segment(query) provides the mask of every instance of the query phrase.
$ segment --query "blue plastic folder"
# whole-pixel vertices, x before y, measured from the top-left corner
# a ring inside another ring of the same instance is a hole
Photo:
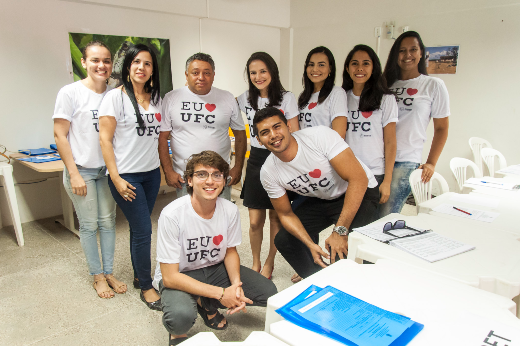
[[[48,162],[61,160],[61,158],[53,155],[54,156],[50,156],[44,155],[46,156],[37,156],[24,158],[20,158],[17,160],[22,161],[35,163],[39,163]]]
[[[390,312],[370,304],[330,286],[323,289],[319,287],[312,285],[292,301],[276,311],[287,320],[299,326],[334,339],[346,345],[355,346],[399,346],[407,344],[422,330],[424,326],[404,316]]]
[[[26,155],[33,156],[40,155],[51,154],[55,153],[55,150],[53,150],[45,148],[41,148],[37,149],[31,149],[19,150],[19,152]]]
[[[50,144],[50,148],[54,150],[57,150],[57,145],[55,144]]]

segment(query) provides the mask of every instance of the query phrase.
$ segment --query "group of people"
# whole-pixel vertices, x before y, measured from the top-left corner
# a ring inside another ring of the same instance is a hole
[[[141,289],[141,299],[150,309],[163,310],[163,322],[170,335],[169,345],[182,343],[199,313],[209,328],[224,329],[228,324],[218,308],[228,308],[228,313],[244,312],[247,305],[264,306],[276,289],[271,279],[277,250],[297,273],[291,278],[295,283],[348,254],[348,232],[393,212],[400,212],[410,192],[408,177],[414,169],[423,168],[422,181],[429,181],[447,138],[449,109],[448,93],[442,80],[427,75],[424,45],[418,33],[410,31],[402,34],[392,46],[384,72],[376,53],[366,45],[356,45],[345,59],[342,87],[335,86],[336,66],[332,52],[324,46],[310,50],[305,62],[302,93],[297,98],[282,87],[276,61],[266,52],[252,53],[245,66],[249,89],[235,99],[231,93],[212,86],[215,75],[215,63],[209,54],[196,53],[186,61],[186,86],[160,97],[159,71],[154,51],[145,45],[134,45],[127,51],[122,68],[123,86],[112,89],[105,84],[112,71],[111,52],[103,42],[93,41],[84,48],[82,61],[88,77],[62,88],[58,94],[53,118],[56,143],[65,166],[64,185],[75,207],[80,224],[80,238],[97,294],[104,299],[127,291],[127,286],[112,275],[115,241],[115,205],[119,206],[129,223],[131,260],[134,272],[133,287]],[[247,119],[251,146],[241,198],[249,211],[252,269],[241,266],[236,247],[241,241],[240,217],[237,206],[230,202],[232,186],[240,181],[247,147],[247,134],[241,111]],[[150,258],[152,226],[151,215],[161,182],[160,165],[163,169],[166,184],[177,189],[177,198],[162,210],[158,223],[157,266],[152,280]],[[263,265],[260,256],[267,211],[269,210],[270,236],[269,254]],[[434,136],[427,160],[422,164],[422,152],[430,117],[434,124]],[[325,242],[325,250],[318,245],[320,231],[334,224],[334,230]],[[235,164],[230,168],[230,142],[228,128],[232,129],[235,139]],[[101,261],[98,253],[97,232],[99,228]]]

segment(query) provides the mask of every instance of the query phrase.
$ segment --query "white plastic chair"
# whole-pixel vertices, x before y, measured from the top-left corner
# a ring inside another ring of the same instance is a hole
[[[480,154],[482,148],[492,148],[492,145],[486,140],[481,138],[475,137],[471,137],[469,140],[469,144],[473,154],[473,157],[474,161],[482,174],[483,174],[483,168],[482,163],[481,152]]]
[[[490,177],[494,177],[495,170],[494,165],[495,161],[495,157],[497,157],[499,162],[499,169],[503,169],[507,167],[507,165],[505,157],[498,150],[490,148],[485,148],[481,149],[481,155],[482,159],[485,163],[489,172]]]
[[[443,193],[449,192],[449,187],[447,182],[439,173],[435,172],[432,177],[428,183],[423,183],[421,179],[423,169],[417,169],[410,174],[409,181],[415,201],[417,210],[417,213],[419,213],[419,204],[431,199],[432,186],[434,181],[438,182],[440,186],[441,192],[440,194],[445,194]]]
[[[458,187],[459,192],[463,192],[463,185],[467,178],[467,168],[470,167],[473,171],[473,176],[477,178],[482,177],[482,173],[474,162],[470,160],[463,158],[455,157],[450,160],[450,167],[455,177]]]

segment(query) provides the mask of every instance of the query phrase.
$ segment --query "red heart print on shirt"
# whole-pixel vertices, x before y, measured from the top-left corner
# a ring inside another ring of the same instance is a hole
[[[418,89],[410,88],[408,88],[407,91],[407,93],[411,96],[415,95],[418,91]]]
[[[313,102],[309,104],[308,107],[309,110],[313,109],[315,106],[316,108],[317,102]]]
[[[317,169],[314,170],[310,172],[309,171],[309,175],[313,178],[320,178],[321,174],[321,170]]]
[[[211,112],[216,109],[216,105],[214,104],[206,104],[205,107],[209,112]]]
[[[364,118],[369,118],[373,113],[372,111],[364,112],[362,111],[361,113]]]
[[[213,237],[213,243],[218,246],[222,241],[223,240],[223,236],[222,235],[218,235],[218,236]]]
[[[155,113],[156,120],[157,119],[160,123],[161,119],[161,113]]]

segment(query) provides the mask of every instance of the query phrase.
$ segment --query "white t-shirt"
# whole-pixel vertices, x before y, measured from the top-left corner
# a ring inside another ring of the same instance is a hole
[[[182,175],[185,170],[187,161],[190,156],[205,150],[217,151],[229,164],[231,145],[228,128],[245,131],[245,126],[236,101],[231,93],[214,87],[205,95],[196,95],[187,86],[174,90],[165,95],[163,103],[163,119],[161,123],[161,132],[171,131],[171,145],[173,164],[173,170]]]
[[[444,118],[450,116],[449,97],[447,89],[444,83],[441,79],[424,75],[408,80],[398,80],[391,86],[391,90],[397,94],[398,112],[398,117],[399,121],[396,127],[397,148],[396,159],[397,163],[406,161],[418,163],[422,163],[422,152],[424,143],[426,139],[426,131],[431,118]]]
[[[347,191],[348,183],[339,176],[330,163],[332,159],[349,147],[347,143],[332,129],[322,126],[317,126],[292,133],[298,144],[298,151],[294,159],[289,162],[284,162],[271,153],[262,167],[260,175],[262,184],[270,198],[279,198],[285,194],[286,190],[295,192],[301,195],[320,198],[320,199],[331,200],[343,195]],[[378,185],[371,171],[359,160],[369,180],[368,187],[372,188]]]
[[[190,195],[186,195],[168,204],[162,211],[158,221],[157,242],[157,263],[154,280],[154,287],[158,287],[158,283],[162,278],[160,263],[172,264],[179,263],[179,272],[185,272],[210,266],[222,262],[225,257],[227,248],[239,246],[241,242],[241,220],[237,206],[231,202],[222,198],[217,198],[216,208],[211,219],[205,219],[199,216],[193,208]]]
[[[320,104],[318,104],[318,100],[319,92],[313,93],[310,98],[308,105],[301,109],[300,108],[299,121],[300,130],[309,127],[322,125],[331,128],[332,126],[332,122],[335,118],[340,116],[347,117],[347,99],[345,91],[340,86],[334,86],[331,92],[325,100]]]
[[[374,111],[366,112],[359,111],[359,105],[360,97],[353,94],[352,90],[347,91],[348,109],[348,120],[346,136],[346,141],[349,145],[358,159],[364,163],[369,167],[373,174],[378,175],[384,174],[385,164],[385,158],[383,128],[390,123],[398,121],[396,98],[392,95],[383,95],[381,102],[380,108]]]
[[[101,102],[106,94],[112,87],[108,86],[105,92],[101,94],[96,93],[84,85],[81,81],[77,81],[62,88],[57,95],[53,119],[59,118],[68,120],[71,124],[67,138],[70,144],[74,161],[78,165],[88,168],[97,168],[105,165],[103,158],[99,141],[98,112]]]
[[[161,99],[156,106],[150,102],[149,109],[145,110],[141,105],[137,105],[144,121],[145,128],[140,128],[136,116],[135,111],[129,97],[120,89],[114,89],[107,93],[101,104],[99,111],[99,116],[111,116],[115,118],[117,123],[113,139],[113,145],[118,174],[131,173],[147,172],[158,168],[160,163],[158,153],[158,139],[160,131],[161,109]]]
[[[239,106],[240,110],[245,114],[247,118],[251,136],[250,139],[250,143],[252,147],[260,148],[265,149],[258,141],[254,135],[253,120],[256,112],[251,106],[248,101],[249,91],[245,91],[244,93],[240,95],[237,99]],[[285,92],[282,100],[281,105],[273,106],[279,109],[283,112],[287,120],[291,119],[299,115],[299,111],[295,97],[291,92]],[[264,98],[258,97],[258,110],[265,108],[269,102],[269,98]]]

